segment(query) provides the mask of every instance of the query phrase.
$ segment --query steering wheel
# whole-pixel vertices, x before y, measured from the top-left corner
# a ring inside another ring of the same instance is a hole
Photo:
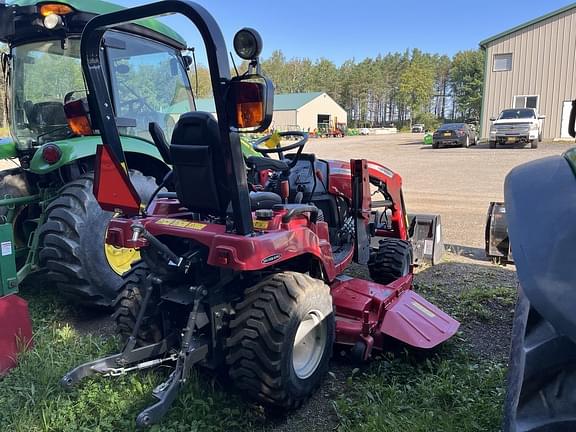
[[[298,149],[292,161],[289,165],[291,167],[295,166],[301,154],[304,147],[308,140],[308,133],[299,131],[288,131],[286,132],[280,132],[276,134],[282,137],[294,137],[299,138],[295,143],[283,146],[281,146],[279,142],[276,147],[270,148],[262,145],[272,138],[274,134],[267,135],[253,142],[252,146],[254,150],[264,155],[267,155],[273,153],[278,153],[280,160],[284,159],[284,152],[289,150]]]

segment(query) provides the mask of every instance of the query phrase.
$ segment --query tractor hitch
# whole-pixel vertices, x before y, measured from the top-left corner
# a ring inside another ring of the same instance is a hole
[[[136,324],[121,353],[83,364],[70,371],[62,378],[61,383],[65,388],[71,388],[85,378],[97,374],[105,376],[121,376],[133,371],[148,369],[164,363],[176,362],[174,369],[167,380],[155,388],[152,394],[158,401],[143,410],[137,417],[136,422],[139,427],[146,427],[158,422],[170,408],[179,391],[180,387],[186,383],[193,366],[205,360],[209,352],[209,344],[205,338],[196,337],[196,324],[201,300],[208,294],[204,286],[190,287],[193,298],[193,306],[188,318],[186,326],[181,333],[179,348],[177,348],[177,337],[173,334],[157,343],[136,348],[137,339],[146,310],[150,302],[152,291],[162,280],[148,275],[145,281],[144,286],[145,293],[141,308],[136,319]]]

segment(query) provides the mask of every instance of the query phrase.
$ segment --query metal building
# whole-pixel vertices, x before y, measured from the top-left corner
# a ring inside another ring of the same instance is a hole
[[[563,8],[518,26],[480,42],[480,47],[485,51],[485,72],[481,119],[481,135],[485,138],[489,135],[490,118],[498,115],[501,109],[531,107],[537,108],[540,114],[544,115],[543,139],[569,138],[567,126],[571,100],[576,99],[576,2]]]
[[[324,129],[333,128],[347,124],[347,113],[338,103],[327,94],[322,92],[313,92],[311,93],[302,93],[276,94],[274,97],[274,111],[271,127],[281,131],[293,130],[312,131],[316,129]],[[213,99],[197,99],[196,106],[199,111],[215,112]]]

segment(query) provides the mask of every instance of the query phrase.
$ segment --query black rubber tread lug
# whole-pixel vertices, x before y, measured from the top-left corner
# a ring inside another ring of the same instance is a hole
[[[297,395],[292,392],[286,381],[286,372],[283,368],[286,363],[287,330],[294,318],[294,314],[299,301],[304,300],[307,295],[322,295],[332,308],[329,287],[322,282],[304,274],[292,272],[285,272],[272,275],[261,282],[245,290],[244,298],[235,305],[236,314],[230,323],[231,334],[227,341],[228,352],[226,359],[229,369],[229,375],[239,389],[261,402],[271,407],[291,409],[300,405],[307,396]],[[324,356],[329,358],[334,336],[329,336],[329,349]],[[328,363],[326,359],[324,371],[317,370],[319,377],[327,371]],[[320,384],[316,376],[311,392]],[[329,319],[333,319],[332,312]]]
[[[411,263],[412,255],[412,249],[411,244],[407,241],[393,238],[389,238],[380,241],[379,248],[371,254],[368,266],[370,277],[376,282],[382,284],[389,284],[403,275],[402,273],[407,253]]]
[[[45,278],[67,294],[71,294],[74,299],[86,299],[84,303],[101,306],[110,306],[118,294],[123,282],[121,277],[115,273],[108,265],[104,254],[103,231],[111,214],[100,209],[92,193],[93,181],[93,173],[87,173],[65,185],[60,191],[60,195],[49,204],[46,210],[46,221],[39,229],[39,266],[47,271]],[[143,176],[140,172],[132,170],[130,175],[135,182],[135,187],[149,189],[156,186],[155,178]]]

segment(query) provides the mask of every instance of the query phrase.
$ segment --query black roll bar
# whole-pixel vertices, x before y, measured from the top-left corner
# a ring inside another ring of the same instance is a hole
[[[201,6],[188,0],[164,0],[158,2],[98,16],[89,21],[83,32],[81,40],[81,50],[82,64],[88,87],[88,100],[92,121],[101,134],[103,143],[122,165],[126,167],[126,162],[103,69],[100,53],[105,32],[113,27],[137,20],[161,15],[178,14],[184,15],[197,27],[205,44],[208,60],[214,98],[224,156],[226,160],[228,188],[231,192],[231,197],[235,229],[238,234],[246,235],[251,233],[253,229],[249,200],[249,194],[239,135],[231,131],[226,106],[227,89],[231,78],[226,45],[220,28],[209,12]]]

